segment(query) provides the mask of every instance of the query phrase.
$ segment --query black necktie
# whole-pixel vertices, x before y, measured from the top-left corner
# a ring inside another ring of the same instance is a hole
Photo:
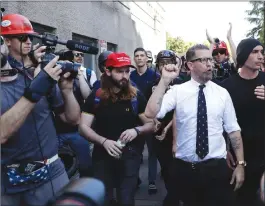
[[[196,154],[202,159],[204,159],[207,154],[209,153],[208,140],[208,130],[207,113],[206,102],[203,90],[205,86],[206,85],[200,85],[199,88],[198,102],[197,119],[197,127],[196,146]]]

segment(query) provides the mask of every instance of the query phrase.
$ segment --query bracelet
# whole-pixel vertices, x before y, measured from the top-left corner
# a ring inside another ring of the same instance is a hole
[[[107,137],[102,143],[102,145],[101,143],[102,147],[107,140]]]
[[[133,129],[137,132],[137,136],[141,135],[140,134],[140,130],[138,128],[134,127]]]

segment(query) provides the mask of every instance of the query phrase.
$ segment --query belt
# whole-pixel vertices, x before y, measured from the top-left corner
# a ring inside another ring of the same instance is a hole
[[[198,162],[187,162],[183,160],[176,158],[175,157],[175,161],[176,161],[181,164],[191,168],[194,170],[204,165],[206,165],[210,163],[222,160],[224,160],[223,158],[221,159],[213,158],[215,159],[209,159],[204,161]]]
[[[35,161],[33,162],[37,162],[48,165],[55,161],[59,158],[58,154],[57,154],[52,157],[43,161]]]
[[[58,154],[57,154],[52,157],[43,161],[33,161],[31,162],[36,162],[41,163],[47,165],[48,165],[55,161],[59,158]],[[18,163],[14,163],[16,164],[7,165],[7,167],[18,167],[21,165]]]

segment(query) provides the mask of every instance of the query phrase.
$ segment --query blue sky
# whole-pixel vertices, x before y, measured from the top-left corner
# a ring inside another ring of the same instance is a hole
[[[246,16],[245,10],[251,9],[251,5],[247,2],[164,2],[160,4],[166,9],[165,17],[166,21],[165,26],[168,32],[173,36],[180,36],[186,41],[201,43],[206,40],[206,36],[205,32],[206,28],[207,28],[212,37],[217,37],[221,40],[227,41],[226,37],[227,31],[229,27],[229,22],[231,22],[233,26],[232,35],[234,41],[236,45],[245,37],[248,30],[253,27],[245,20]]]

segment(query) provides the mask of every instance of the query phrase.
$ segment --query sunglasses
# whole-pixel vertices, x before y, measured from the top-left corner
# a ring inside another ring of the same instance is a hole
[[[19,41],[24,43],[25,42],[28,40],[28,37],[32,43],[33,39],[33,36],[27,35],[12,35],[14,36],[10,36],[10,38],[15,38],[19,40]]]
[[[76,57],[80,57],[78,56],[84,57],[84,54],[82,53],[75,53],[74,56]]]
[[[213,57],[214,56],[217,56],[218,54],[222,55],[226,53],[226,50],[224,49],[218,49],[220,50],[216,50],[212,52]]]

